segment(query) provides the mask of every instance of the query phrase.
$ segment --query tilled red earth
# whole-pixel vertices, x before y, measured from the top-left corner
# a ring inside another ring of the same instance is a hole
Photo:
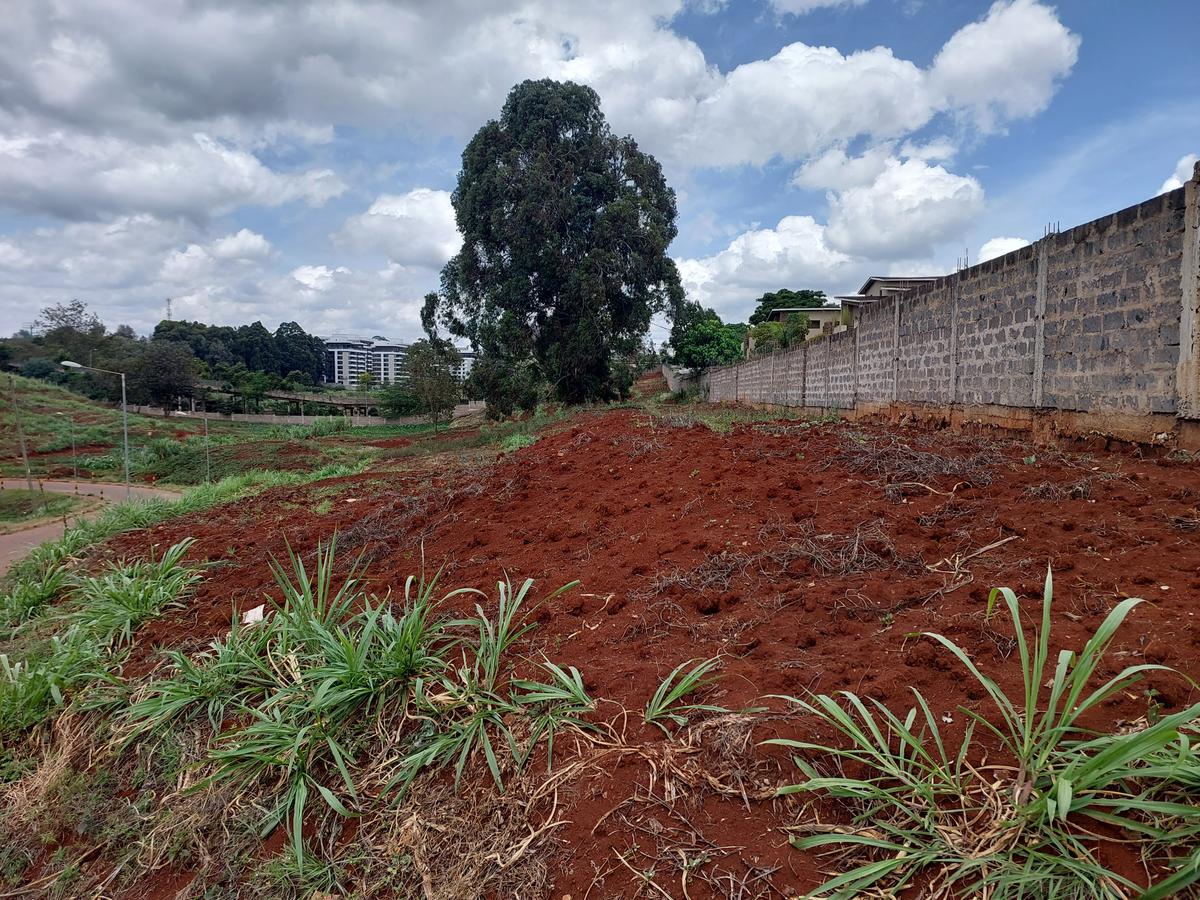
[[[372,590],[401,590],[408,574],[444,565],[442,587],[492,588],[499,577],[536,578],[539,597],[576,578],[580,585],[541,609],[528,653],[580,668],[600,710],[632,744],[666,741],[639,714],[662,677],[684,660],[721,654],[724,678],[706,700],[730,708],[770,706],[744,734],[724,729],[687,751],[710,760],[745,796],[700,783],[683,793],[636,754],[613,754],[561,797],[549,896],[788,896],[814,888],[828,862],[788,847],[786,827],[796,821],[803,801],[764,799],[774,786],[801,780],[784,753],[755,744],[769,737],[807,735],[805,723],[767,695],[851,690],[905,711],[918,688],[957,739],[965,719],[956,706],[986,707],[950,654],[914,634],[936,630],[954,639],[1007,688],[1020,683],[1010,628],[1004,618],[984,619],[989,588],[1011,585],[1035,613],[1047,565],[1055,572],[1055,643],[1077,648],[1120,598],[1142,596],[1109,657],[1110,672],[1137,661],[1164,663],[1200,676],[1200,541],[1200,470],[1191,464],[1143,457],[1138,449],[1058,451],[984,437],[843,423],[810,425],[793,421],[741,425],[724,435],[677,415],[624,410],[574,418],[567,427],[491,464],[447,456],[386,463],[389,468],[297,489],[284,489],[124,537],[107,548],[120,556],[195,536],[191,557],[212,565],[186,610],[146,627],[127,675],[148,670],[152,645],[197,649],[228,628],[232,610],[258,604],[272,587],[267,562],[291,546],[307,554],[336,533],[343,561],[363,553]],[[1139,718],[1152,700],[1169,710],[1196,699],[1182,678],[1152,677],[1144,685],[1155,693],[1113,698],[1099,727]],[[1116,866],[1140,878],[1133,860],[1113,851]],[[324,498],[332,500],[323,516],[311,511]]]

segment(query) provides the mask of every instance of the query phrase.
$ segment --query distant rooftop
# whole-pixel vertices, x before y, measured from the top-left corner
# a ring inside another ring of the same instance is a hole
[[[837,311],[841,309],[841,304],[833,303],[828,303],[821,306],[815,307],[810,306],[806,307],[778,307],[772,310],[772,312],[807,312],[823,310],[830,311]]]
[[[347,333],[333,333],[321,339],[327,343],[356,343],[370,345],[407,346],[402,342],[398,342],[392,341],[385,337],[378,335],[371,337]]]
[[[850,305],[859,305],[876,302],[883,298],[911,290],[921,285],[936,281],[939,276],[869,276],[857,294],[839,295],[838,299]]]

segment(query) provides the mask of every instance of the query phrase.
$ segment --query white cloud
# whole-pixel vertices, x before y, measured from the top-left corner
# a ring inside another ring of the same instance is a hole
[[[1035,0],[997,0],[983,20],[966,25],[952,36],[939,52],[929,73],[931,88],[947,99],[950,107],[967,110],[984,130],[991,130],[1009,119],[1027,118],[1045,109],[1056,90],[1059,82],[1074,67],[1081,40],[1060,22],[1054,9]]]
[[[255,260],[264,258],[270,255],[272,247],[269,241],[261,235],[244,228],[233,234],[227,235],[212,242],[210,251],[215,258],[235,260]]]
[[[912,63],[895,57],[890,49],[879,47],[846,55],[833,48],[792,43],[770,59],[741,65],[730,72],[716,91],[697,104],[691,124],[682,141],[689,159],[700,165],[762,164],[777,156],[787,159],[804,158],[862,135],[885,138],[903,135],[924,125],[936,111],[922,70]]]
[[[872,182],[885,171],[892,152],[892,144],[881,144],[856,157],[848,157],[844,150],[836,148],[804,163],[793,176],[792,181],[796,186],[813,189],[827,189],[844,190]]]
[[[771,6],[778,14],[803,15],[820,8],[855,7],[865,5],[869,0],[769,0]]]
[[[163,262],[160,275],[163,280],[177,284],[189,284],[212,277],[224,266],[227,271],[236,271],[231,267],[257,264],[270,256],[272,249],[270,242],[261,235],[244,228],[236,233],[224,236],[206,244],[190,243],[182,250],[175,250],[169,253]]]
[[[382,195],[375,200],[365,213],[349,218],[336,238],[360,251],[376,251],[401,264],[438,268],[457,252],[461,244],[449,192],[424,188],[418,188],[402,195]]]
[[[828,226],[802,214],[735,236],[720,253],[683,261],[684,273],[703,299],[732,309],[769,287],[857,278],[859,267],[918,257],[978,212],[983,198],[977,181],[945,171],[957,145],[943,138],[915,145],[912,136],[951,115],[963,142],[974,123],[991,129],[1043,109],[1074,62],[1078,41],[1058,20],[1053,8],[1030,0],[997,3],[982,21],[951,35],[933,65],[920,65],[883,47],[851,53],[797,42],[724,73],[670,23],[684,8],[713,12],[723,0],[616,0],[598,5],[532,0],[462,0],[439,4],[306,0],[283,4],[222,0],[16,0],[0,28],[0,208],[63,219],[62,227],[0,235],[0,301],[13,324],[31,302],[80,295],[112,322],[154,325],[164,296],[173,296],[178,314],[219,322],[300,318],[310,328],[374,328],[398,334],[415,327],[421,294],[436,284],[436,269],[459,245],[446,193],[413,186],[437,183],[424,171],[385,188],[362,184],[363,157],[338,155],[358,135],[401,135],[404,148],[448,137],[459,141],[496,114],[510,86],[529,76],[575,79],[598,89],[611,124],[663,160],[674,183],[694,168],[805,160],[795,178],[802,186],[833,191]],[[281,246],[224,218],[247,206],[321,205],[350,187],[376,201],[343,223],[320,219],[297,232],[333,234],[332,247],[292,246],[287,220],[268,232]],[[775,0],[775,14],[799,14],[840,0]],[[727,234],[734,222],[713,222],[713,234]],[[337,251],[379,258],[342,260]]]
[[[849,256],[829,246],[826,240],[824,227],[808,216],[787,216],[773,228],[749,230],[735,237],[723,251],[705,258],[676,260],[688,297],[714,309],[729,320],[744,319],[751,301],[765,291],[793,285],[827,284],[842,275],[852,262]]]
[[[673,166],[759,164],[773,157],[804,158],[859,136],[894,137],[912,133],[939,113],[963,108],[991,126],[1040,111],[1075,61],[1079,40],[1060,23],[1053,8],[1031,0],[996,3],[981,22],[969,24],[948,39],[932,68],[923,68],[883,47],[851,53],[794,42],[771,57],[719,72],[695,43],[671,30],[671,20],[686,7],[684,0],[614,0],[601,4],[567,4],[550,0],[471,0],[441,4],[395,4],[353,0],[332,4],[311,0],[282,4],[117,0],[60,0],[58,16],[15,15],[0,36],[0,59],[35,59],[33,66],[10,66],[0,79],[14,122],[95,135],[137,135],[140,144],[172,144],[195,130],[251,147],[274,140],[328,141],[331,124],[373,128],[383,120],[426,135],[466,136],[496,112],[510,86],[528,77],[570,78],[595,86],[613,123]],[[773,0],[776,12],[801,14],[819,6],[855,6],[860,0]]]
[[[326,292],[332,289],[335,285],[339,275],[349,274],[349,270],[343,267],[331,268],[324,265],[317,266],[306,265],[295,268],[290,274],[292,278],[306,289],[311,291]]]
[[[952,174],[940,166],[931,166],[917,159],[902,161],[888,159],[883,171],[871,182],[830,195],[830,215],[827,234],[829,246],[855,256],[891,258],[906,256],[926,256],[932,253],[933,246],[959,234],[983,209],[983,188],[974,178]]]
[[[958,147],[955,142],[946,137],[938,137],[923,143],[918,143],[911,141],[905,141],[900,148],[899,155],[906,158],[913,158],[928,162],[949,162],[957,155]]]
[[[1015,237],[993,237],[984,243],[979,252],[978,262],[984,262],[1007,254],[1030,244],[1027,239]]]
[[[167,220],[144,215],[118,217],[102,222],[77,222],[54,228],[38,228],[0,240],[0,269],[15,261],[21,267],[6,269],[0,281],[0,333],[9,333],[31,322],[38,308],[66,297],[84,300],[111,327],[124,322],[147,335],[164,316],[164,298],[172,297],[174,316],[217,324],[242,324],[261,319],[270,329],[283,321],[297,321],[313,332],[368,331],[415,339],[420,333],[419,316],[423,294],[430,286],[428,269],[409,270],[395,264],[380,271],[355,269],[334,263],[292,266],[280,272],[278,253],[263,236],[244,228],[229,235],[186,220]]]
[[[172,144],[141,146],[119,138],[79,136],[60,131],[38,137],[26,136],[16,151],[0,154],[0,195],[8,206],[23,211],[51,214],[67,219],[90,219],[113,213],[148,213],[158,216],[185,216],[198,219],[218,215],[246,205],[276,206],[299,199],[315,207],[340,194],[346,187],[332,171],[320,168],[294,174],[272,171],[251,153],[226,146],[201,133]]]
[[[0,241],[0,268],[9,269],[21,269],[32,265],[32,261],[27,254],[14,244],[8,241]]]
[[[1172,175],[1165,180],[1158,193],[1165,193],[1179,188],[1192,178],[1196,164],[1200,159],[1196,154],[1188,154],[1180,159]]]
[[[182,250],[172,251],[163,262],[160,274],[163,280],[175,283],[188,283],[206,276],[213,269],[213,259],[206,249],[198,244],[192,243]]]

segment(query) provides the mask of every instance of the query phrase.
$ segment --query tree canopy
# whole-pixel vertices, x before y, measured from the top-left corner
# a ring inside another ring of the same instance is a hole
[[[715,311],[701,307],[696,303],[689,301],[678,308],[673,325],[671,339],[674,363],[683,367],[698,369],[735,362],[742,357],[742,339],[746,329],[745,325],[725,325]]]
[[[755,311],[749,318],[749,324],[753,326],[766,321],[772,311],[782,308],[812,308],[824,306],[828,299],[823,291],[806,289],[797,291],[786,289],[781,289],[776,291],[765,293],[758,299]]]
[[[320,381],[324,373],[324,342],[319,338],[306,332],[296,322],[283,322],[273,334],[260,322],[236,327],[208,325],[200,322],[163,320],[154,329],[153,339],[187,343],[197,357],[215,373],[220,367],[243,365],[246,369],[283,377],[293,372],[306,373],[312,383]]]
[[[765,353],[783,349],[803,343],[809,330],[809,323],[806,315],[791,316],[785,321],[764,321],[750,328],[750,335],[753,341],[753,349],[755,353]]]
[[[447,342],[422,340],[408,346],[405,356],[404,370],[405,378],[404,387],[416,400],[421,411],[431,422],[436,430],[439,422],[451,414],[461,395],[461,385],[453,370],[461,360],[458,351]]]
[[[453,335],[469,339],[479,356],[477,382],[489,403],[512,403],[496,393],[516,382],[523,404],[537,393],[526,390],[529,374],[549,383],[557,397],[568,402],[610,398],[622,392],[611,365],[615,355],[635,355],[653,313],[670,309],[682,296],[678,273],[666,250],[675,236],[676,202],[656,159],[640,150],[632,138],[614,136],[601,113],[599,96],[589,86],[546,80],[523,82],[512,89],[497,120],[487,122],[468,144],[452,200],[463,246],[442,271],[442,292],[427,296],[422,320],[431,338],[442,325]]]
[[[169,411],[177,398],[193,396],[197,376],[197,360],[188,344],[161,340],[152,340],[146,345],[137,368],[133,375],[132,391],[137,399],[143,399],[163,408],[164,412]]]

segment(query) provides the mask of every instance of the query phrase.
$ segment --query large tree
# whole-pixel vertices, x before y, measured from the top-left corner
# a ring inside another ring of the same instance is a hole
[[[749,318],[749,324],[753,326],[766,321],[773,310],[783,308],[815,308],[823,306],[827,301],[827,297],[823,291],[806,289],[797,291],[784,288],[773,292],[764,293],[758,300],[755,311]]]
[[[146,344],[133,379],[132,387],[135,397],[146,400],[162,407],[166,415],[179,397],[191,397],[195,389],[198,369],[198,362],[190,347],[185,343],[160,340],[152,340]]]
[[[320,380],[324,374],[325,362],[324,342],[319,338],[306,332],[296,322],[285,322],[280,324],[273,336],[279,360],[279,375],[296,371],[308,374],[313,382]]]
[[[86,304],[78,300],[73,300],[67,303],[59,303],[42,309],[34,323],[34,333],[48,355],[58,359],[70,359],[88,365],[96,364],[95,354],[102,348],[106,335],[105,326],[97,316],[89,310]]]
[[[614,136],[605,121],[596,92],[582,85],[542,80],[523,82],[512,89],[497,120],[487,122],[468,144],[452,202],[464,245],[442,272],[442,294],[427,297],[422,321],[432,338],[441,324],[452,334],[469,339],[481,358],[482,371],[534,366],[559,398],[570,403],[619,395],[610,364],[614,355],[635,352],[654,312],[670,309],[680,296],[678,271],[666,252],[676,233],[676,199],[655,159],[639,150],[633,138]],[[490,385],[504,385],[506,378],[484,379]],[[505,398],[486,396],[490,404]]]
[[[416,399],[420,410],[433,424],[435,432],[441,420],[450,416],[462,393],[460,381],[453,372],[462,360],[457,350],[447,342],[432,340],[420,340],[409,346],[406,351],[404,366],[404,387],[410,395]]]

